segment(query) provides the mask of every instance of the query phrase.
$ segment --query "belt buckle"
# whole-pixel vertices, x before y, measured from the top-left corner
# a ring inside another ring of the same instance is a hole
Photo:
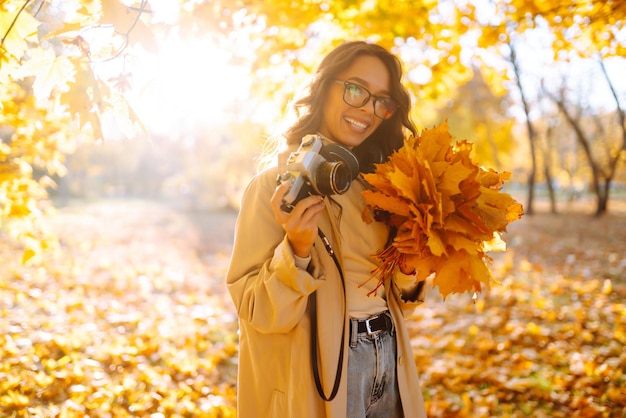
[[[378,318],[379,317],[377,314],[377,316],[370,318],[366,320],[365,321],[366,328],[368,336],[369,335],[371,335],[377,331],[372,331],[370,321],[372,321]]]

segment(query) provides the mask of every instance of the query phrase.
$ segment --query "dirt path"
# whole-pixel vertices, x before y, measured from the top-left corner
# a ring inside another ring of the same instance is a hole
[[[97,252],[91,252],[91,256],[107,253],[111,259],[119,257],[118,262],[128,262],[129,258],[157,258],[169,266],[198,272],[204,269],[224,268],[232,248],[236,212],[230,211],[206,212],[181,212],[153,202],[139,201],[103,201],[96,203],[70,206],[60,209],[58,218],[55,224],[59,231],[62,243],[89,247],[97,244]],[[496,263],[512,262],[514,269],[531,267],[544,270],[548,274],[558,274],[575,280],[596,279],[610,279],[621,292],[626,286],[626,211],[618,210],[599,219],[578,210],[565,214],[553,215],[545,212],[523,218],[511,224],[505,237],[509,250],[506,254],[492,254]]]

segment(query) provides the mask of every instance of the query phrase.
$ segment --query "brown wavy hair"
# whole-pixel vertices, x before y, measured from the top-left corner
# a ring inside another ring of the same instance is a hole
[[[399,59],[382,46],[362,41],[354,41],[341,44],[329,53],[322,61],[314,74],[311,82],[305,90],[303,96],[292,103],[298,120],[283,133],[288,145],[299,144],[304,135],[317,133],[323,117],[323,107],[330,87],[338,74],[346,69],[360,56],[374,56],[381,60],[389,72],[390,78],[390,96],[399,104],[399,108],[390,119],[384,120],[378,128],[361,144],[352,150],[358,156],[361,172],[373,172],[374,164],[384,162],[392,153],[403,145],[405,129],[416,135],[416,129],[409,117],[411,103],[409,94],[401,82],[402,74],[402,65]]]

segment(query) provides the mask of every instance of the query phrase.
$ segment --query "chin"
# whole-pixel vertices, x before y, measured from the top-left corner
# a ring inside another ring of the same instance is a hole
[[[344,137],[337,142],[339,142],[343,145],[349,148],[357,147],[358,146],[364,142],[371,133],[370,132],[366,133],[368,134],[356,135],[353,133],[348,134],[343,136]]]

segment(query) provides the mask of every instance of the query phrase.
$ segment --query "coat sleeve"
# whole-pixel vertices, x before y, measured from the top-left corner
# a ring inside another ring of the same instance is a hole
[[[306,311],[308,296],[324,283],[324,271],[315,247],[311,252],[312,259],[306,271],[296,266],[293,252],[282,228],[275,219],[270,202],[271,196],[275,189],[275,173],[273,179],[271,172],[263,172],[252,181],[243,194],[241,208],[236,225],[233,249],[228,268],[226,280],[228,289],[237,311],[240,320],[245,321],[261,333],[287,333],[296,326]]]

